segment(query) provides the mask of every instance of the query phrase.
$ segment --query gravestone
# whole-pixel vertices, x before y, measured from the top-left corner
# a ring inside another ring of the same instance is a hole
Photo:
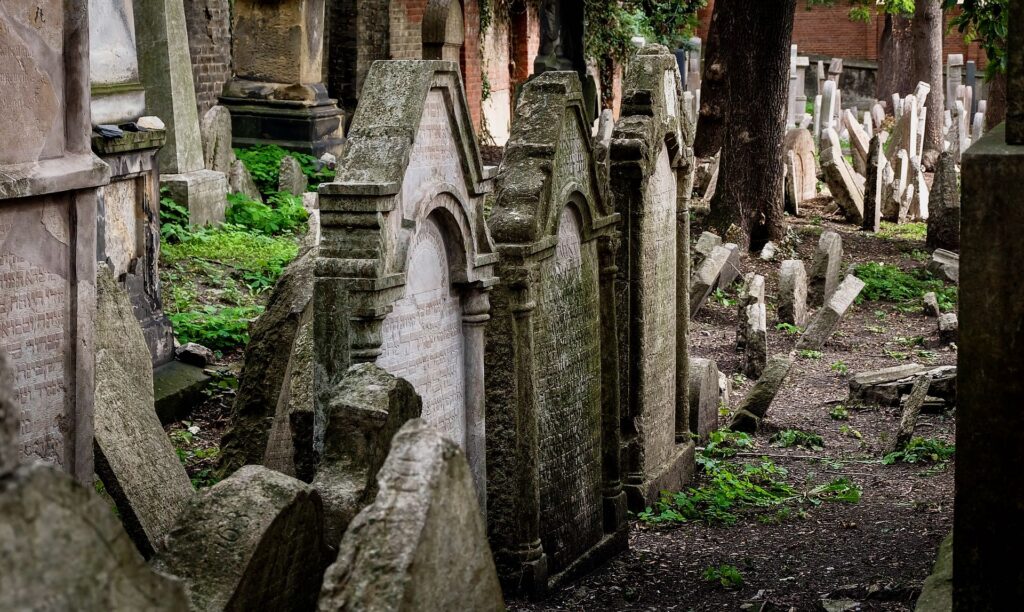
[[[930,200],[930,208],[927,224],[927,234],[926,245],[930,248],[940,248],[950,250],[960,250],[960,189],[956,166],[951,152],[945,151],[939,156],[934,175]]]
[[[537,8],[540,30],[540,41],[533,67],[534,76],[542,74],[547,71],[575,71],[579,77],[585,102],[584,107],[589,125],[597,118],[598,103],[596,82],[588,69],[585,48],[585,6],[574,0],[540,0]],[[699,49],[695,60],[699,63]]]
[[[318,494],[312,487],[295,479],[260,466],[249,465],[190,500],[152,564],[155,569],[180,578],[187,586],[192,610],[226,611],[265,610],[311,610],[314,606],[326,563],[322,504]]]
[[[301,166],[295,158],[289,155],[285,155],[281,160],[279,167],[279,171],[278,192],[287,193],[300,196],[306,192],[308,185],[307,178],[303,172]]]
[[[225,84],[220,103],[231,112],[234,146],[250,146],[258,144],[272,144],[318,157],[327,152],[336,153],[340,150],[344,133],[343,116],[334,99],[330,98],[323,82],[324,24],[325,4],[324,0],[235,0],[232,6],[232,54],[234,78]]]
[[[864,206],[864,218],[861,226],[864,231],[879,232],[881,218],[885,184],[885,167],[889,163],[885,158],[881,135],[877,135],[871,139],[868,152]]]
[[[485,504],[484,329],[489,319],[488,289],[495,283],[494,264],[498,258],[484,222],[484,197],[493,187],[482,165],[457,64],[438,61],[392,61],[375,63],[367,77],[347,139],[338,158],[335,181],[320,186],[321,240],[314,296],[314,332],[318,391],[333,388],[352,363],[373,363],[411,383],[423,400],[423,418],[466,450],[483,508]]]
[[[213,105],[203,116],[201,125],[204,163],[206,169],[229,174],[236,159],[233,149],[231,115],[227,108],[219,105]]]
[[[745,349],[747,337],[745,331],[749,328],[745,323],[747,307],[753,304],[763,304],[765,300],[765,280],[763,276],[752,272],[745,275],[737,295],[737,319],[739,323],[737,329],[737,350]]]
[[[709,255],[694,270],[690,280],[689,301],[690,318],[694,318],[711,294],[727,266],[732,255],[732,251],[724,246],[715,246]]]
[[[790,178],[786,178],[793,182],[796,196],[795,209],[788,211],[794,214],[799,214],[799,210],[805,201],[817,197],[817,182],[814,140],[807,129],[792,129],[787,131],[784,144],[784,152],[792,152],[796,162],[790,166]]]
[[[811,305],[816,307],[825,303],[838,286],[842,271],[842,260],[843,252],[841,235],[833,231],[826,231],[821,234],[812,264],[808,296]]]
[[[862,126],[858,121],[854,112],[848,109],[843,112],[844,122],[846,126],[853,155],[853,163],[854,170],[863,175],[867,174],[867,169],[870,138],[864,131]]]
[[[718,422],[720,403],[719,372],[715,360],[692,357],[689,360],[689,414],[690,430],[700,442],[706,442],[711,432],[718,428]]]
[[[757,380],[751,390],[737,407],[729,427],[734,431],[740,431],[748,433],[755,433],[765,417],[770,406],[792,368],[794,360],[791,355],[775,355],[769,359],[763,373]]]
[[[825,180],[836,202],[849,222],[859,225],[863,222],[864,198],[864,178],[855,173],[843,156],[836,130],[830,128],[823,130],[820,149],[821,165]]]
[[[866,284],[860,279],[849,274],[829,297],[824,305],[817,313],[796,344],[797,350],[820,350],[838,326],[844,316]]]
[[[679,490],[692,475],[694,453],[686,415],[688,390],[682,379],[664,374],[685,369],[686,347],[687,338],[677,319],[687,301],[687,253],[676,236],[689,229],[677,227],[679,194],[677,174],[685,162],[687,146],[680,123],[685,120],[680,79],[674,58],[663,45],[645,45],[629,64],[624,82],[623,112],[611,140],[611,184],[615,208],[622,218],[624,243],[618,253],[617,299],[620,378],[620,405],[624,407],[622,440],[626,474],[624,486],[630,507],[638,512],[657,501],[662,489]],[[681,291],[677,290],[677,282],[684,284]]]
[[[129,296],[116,282],[111,271],[103,265],[97,274],[95,441],[96,471],[109,495],[114,499],[121,519],[137,547],[147,558],[151,556],[173,524],[186,501],[193,495],[193,489],[188,476],[160,423],[154,408],[153,374],[147,360],[149,353],[141,330],[133,315]]]
[[[475,498],[474,485],[465,456],[458,446],[420,419],[409,422],[398,432],[377,478],[379,490],[373,503],[357,516],[341,541],[337,561],[328,568],[319,597],[319,609],[357,612],[361,610],[455,610],[504,611],[501,589],[486,536],[485,524]]]
[[[588,570],[613,553],[626,549],[625,498],[621,485],[615,284],[618,217],[601,187],[578,77],[568,72],[547,72],[524,85],[512,124],[512,135],[498,174],[494,207],[488,222],[501,256],[493,300],[495,317],[488,329],[486,372],[488,411],[488,524],[498,570],[507,592],[543,593],[547,588]]]
[[[779,280],[779,296],[778,315],[781,322],[790,324],[801,328],[805,326],[807,318],[807,303],[808,289],[806,272],[803,262],[799,260],[787,260],[782,263]]]
[[[947,57],[947,70],[945,106],[948,109],[953,109],[957,96],[958,89],[963,83],[964,58],[963,54],[949,54]]]
[[[83,482],[92,482],[93,330],[92,319],[95,308],[96,220],[96,188],[109,180],[110,170],[90,150],[88,14],[87,1],[9,0],[0,4],[0,105],[6,110],[0,128],[0,223],[0,346],[6,352],[14,369],[14,399],[21,407],[19,458],[48,461]]]

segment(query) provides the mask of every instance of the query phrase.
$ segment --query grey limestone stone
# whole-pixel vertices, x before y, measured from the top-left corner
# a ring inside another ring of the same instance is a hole
[[[722,246],[728,251],[728,257],[725,264],[722,268],[717,283],[717,287],[724,290],[729,289],[735,280],[741,274],[741,251],[738,245],[734,243],[727,243]]]
[[[764,304],[765,286],[765,281],[763,276],[752,273],[747,273],[738,293],[737,308],[738,315],[737,338],[737,350],[744,350],[748,336],[747,332],[750,328],[747,309],[751,304]]]
[[[732,255],[732,251],[722,246],[716,246],[694,271],[690,283],[690,317],[695,317],[706,301],[718,283],[721,276]]]
[[[758,378],[764,370],[767,360],[767,319],[764,301],[749,304],[745,310],[745,330],[744,334],[746,341],[744,347],[745,358],[744,363],[744,374],[750,378]]]
[[[184,174],[161,174],[161,187],[166,187],[170,198],[189,210],[189,223],[194,226],[214,225],[224,222],[227,205],[228,180],[223,173],[202,169]]]
[[[827,302],[838,286],[842,272],[842,263],[843,251],[841,235],[833,231],[826,231],[821,234],[814,257],[811,270],[808,291],[808,299],[811,306],[820,306]]]
[[[697,436],[699,441],[706,441],[710,433],[718,428],[719,404],[721,395],[719,388],[719,371],[714,360],[702,358],[690,357],[689,393],[689,407],[690,431]]]
[[[855,276],[848,275],[828,300],[824,307],[820,309],[796,344],[797,350],[819,350],[825,343],[839,324],[842,318],[865,286],[864,282]]]
[[[888,163],[885,157],[880,133],[871,139],[867,156],[866,183],[864,205],[864,217],[862,225],[863,230],[873,232],[879,231],[881,218],[885,184],[884,176],[885,167]]]
[[[931,273],[942,280],[959,284],[959,275],[960,259],[958,254],[944,249],[936,249],[933,253],[927,267]]]
[[[322,505],[318,493],[307,484],[261,466],[249,465],[192,499],[168,536],[164,548],[153,560],[153,567],[182,579],[187,585],[192,611],[222,611],[273,610],[294,611],[309,610],[314,607],[326,564]]]
[[[200,368],[204,368],[215,360],[214,352],[210,349],[197,343],[190,342],[175,348],[175,358],[180,361]]]
[[[262,201],[262,196],[252,177],[250,172],[241,160],[235,159],[231,163],[228,175],[229,188],[231,193],[240,193],[245,195],[255,201]]]
[[[808,292],[807,277],[803,262],[799,260],[787,260],[782,263],[780,272],[778,316],[780,321],[802,328],[807,324],[807,302]]]
[[[308,185],[308,181],[298,161],[290,155],[286,155],[280,160],[278,191],[300,196],[306,192]]]
[[[953,534],[952,532],[941,542],[931,574],[924,581],[921,592],[915,604],[914,612],[951,612],[953,608]]]
[[[923,297],[923,306],[924,314],[931,317],[940,317],[941,312],[935,292],[927,292]]]
[[[0,475],[4,474],[15,467],[19,460],[17,438],[19,411],[15,402],[14,387],[14,375],[5,352],[0,348]]]
[[[931,381],[928,376],[919,376],[915,381],[911,391],[904,403],[900,422],[890,441],[886,452],[891,453],[904,449],[911,440],[913,436],[918,417],[927,397]]]
[[[902,398],[909,393],[916,379],[921,376],[927,376],[930,381],[929,396],[942,400],[945,408],[952,408],[956,406],[957,386],[957,366],[930,367],[917,364],[904,364],[875,371],[859,373],[850,378],[848,402],[858,404],[874,404],[886,406],[898,406]]]
[[[355,518],[342,540],[337,560],[327,571],[318,602],[320,611],[362,611],[373,612],[425,610],[504,610],[502,595],[466,456],[456,444],[442,436],[418,418],[406,424],[398,433],[377,479],[379,488],[375,501]]]
[[[735,431],[752,432],[756,431],[765,417],[770,406],[789,373],[794,361],[792,357],[787,355],[775,355],[769,359],[764,371],[751,390],[737,407],[729,428]]]
[[[950,312],[941,315],[938,320],[938,327],[940,339],[945,343],[956,343],[958,339],[958,321],[957,314]]]
[[[950,250],[960,249],[960,190],[956,165],[952,153],[946,151],[939,155],[934,175],[928,213],[926,245],[931,248],[940,248]]]
[[[215,105],[206,112],[202,119],[201,128],[204,165],[206,169],[226,174],[231,173],[233,163],[236,159],[232,145],[231,115],[226,107]]]
[[[101,265],[97,279],[95,441],[96,470],[117,507],[125,527],[141,552],[147,557],[151,556],[173,524],[186,502],[194,494],[191,483],[155,412],[152,370],[148,360],[149,352],[127,294],[118,284],[108,268]]]
[[[838,136],[834,130],[830,128],[823,133],[821,148],[821,165],[825,180],[837,204],[843,211],[849,222],[859,225],[863,222],[864,214],[864,186],[857,181],[857,175],[844,158],[838,143]]]
[[[694,249],[695,252],[693,265],[697,266],[706,258],[711,254],[715,247],[721,246],[723,240],[718,236],[711,232],[706,231],[701,234],[696,242]]]

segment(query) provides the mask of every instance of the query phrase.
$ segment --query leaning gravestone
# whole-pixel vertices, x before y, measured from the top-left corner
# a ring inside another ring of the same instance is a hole
[[[15,370],[14,400],[21,406],[20,455],[23,460],[37,459],[53,463],[82,482],[93,481],[92,438],[94,276],[96,256],[96,187],[109,181],[109,168],[90,152],[90,121],[88,9],[86,0],[5,0],[0,7],[0,104],[5,110],[0,126],[0,249],[0,312],[2,316],[2,343]]]
[[[878,232],[880,228],[885,181],[885,169],[888,163],[884,155],[883,140],[879,134],[871,139],[868,150],[864,205],[864,216],[861,227],[864,231]]]
[[[797,350],[820,350],[836,328],[865,285],[862,280],[849,274],[829,297],[824,305],[818,312],[796,344]]]
[[[784,153],[792,152],[795,163],[791,165],[790,170],[796,198],[794,210],[788,211],[794,214],[799,214],[799,209],[805,201],[816,197],[817,179],[814,142],[811,133],[805,129],[796,128],[787,131],[784,144]]]
[[[839,137],[834,129],[828,128],[822,134],[820,156],[823,175],[836,203],[842,210],[847,220],[859,226],[863,221],[864,209],[864,179],[856,174],[844,157],[839,142]]]
[[[373,64],[362,90],[359,105],[337,163],[335,181],[319,187],[322,235],[314,301],[317,390],[332,389],[351,363],[371,362],[411,383],[423,400],[423,418],[465,448],[480,496],[481,506],[485,506],[484,413],[484,328],[489,318],[488,290],[495,282],[493,267],[497,257],[485,225],[483,199],[492,188],[481,162],[458,66],[444,61],[384,61]]]
[[[156,569],[179,577],[187,584],[192,611],[311,610],[314,606],[326,563],[324,558],[323,515],[320,497],[312,487],[290,477],[259,466],[249,465],[191,500],[168,537],[162,551],[152,561]]]
[[[505,610],[480,508],[475,501],[474,485],[465,456],[458,446],[418,418],[406,424],[397,434],[377,479],[379,491],[374,502],[357,516],[341,541],[338,559],[327,571],[320,594],[319,609],[325,612],[345,611],[456,610],[491,611]]]
[[[687,298],[687,251],[677,243],[677,174],[686,154],[681,124],[682,96],[676,60],[663,45],[646,45],[629,65],[624,82],[623,112],[611,140],[611,185],[616,210],[622,217],[624,243],[618,254],[619,275],[617,280],[620,383],[620,404],[623,408],[623,442],[626,479],[624,486],[630,507],[638,512],[657,501],[661,490],[679,490],[692,475],[694,449],[686,416],[688,389],[680,387],[680,379],[665,374],[687,368],[683,349],[683,363],[677,363],[679,343],[686,347],[685,329],[681,330],[677,318]],[[677,292],[677,282],[684,284],[682,295]]]
[[[936,166],[930,201],[930,209],[927,221],[927,236],[926,245],[930,248],[939,248],[957,251],[960,247],[960,189],[956,167],[952,154],[947,151],[940,154]]]
[[[842,273],[842,257],[843,253],[841,236],[837,232],[831,231],[826,231],[821,234],[814,257],[811,270],[808,297],[812,306],[820,306],[826,302],[838,286],[840,277]]]
[[[512,135],[499,172],[494,209],[488,221],[502,256],[493,300],[494,319],[488,329],[486,375],[489,421],[487,438],[489,531],[500,575],[508,591],[542,593],[547,586],[592,568],[596,562],[626,547],[624,494],[621,490],[617,345],[614,286],[618,217],[602,195],[578,76],[568,72],[546,72],[525,84],[512,122]]]
[[[97,279],[95,426],[95,449],[96,471],[116,504],[123,523],[144,557],[151,556],[193,492],[191,483],[155,412],[152,368],[148,367],[149,351],[140,327],[134,316],[128,294],[118,285],[109,268],[101,265]]]
[[[788,355],[777,355],[769,359],[764,371],[751,390],[737,408],[729,427],[731,430],[751,433],[757,431],[770,406],[792,368],[793,362],[793,357]]]

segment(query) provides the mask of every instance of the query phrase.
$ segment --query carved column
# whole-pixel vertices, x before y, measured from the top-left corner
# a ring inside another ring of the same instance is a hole
[[[621,480],[621,455],[619,377],[618,350],[603,350],[603,348],[617,346],[615,283],[617,273],[616,258],[619,242],[617,235],[605,235],[598,238],[598,253],[600,269],[599,281],[602,390],[602,485],[604,527],[605,533],[616,533],[625,521],[626,499]]]
[[[485,328],[490,318],[490,304],[487,290],[481,288],[471,287],[463,294],[463,331],[465,376],[466,436],[465,442],[467,456],[477,490],[481,513],[486,517],[486,446],[484,372]]]

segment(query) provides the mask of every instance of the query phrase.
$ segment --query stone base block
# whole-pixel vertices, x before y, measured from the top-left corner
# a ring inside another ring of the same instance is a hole
[[[630,511],[635,512],[640,512],[651,506],[659,499],[661,491],[666,490],[675,492],[680,490],[693,479],[695,463],[695,443],[690,441],[676,446],[669,460],[653,472],[644,482],[636,484],[628,483],[623,486],[627,497],[627,504]]]
[[[200,170],[184,174],[166,174],[161,176],[161,187],[166,187],[174,201],[188,208],[191,225],[200,226],[224,222],[227,203],[228,182],[225,173],[206,170]]]
[[[550,577],[548,581],[548,590],[554,590],[576,579],[589,573],[619,553],[628,550],[628,522],[622,522],[619,528],[613,533],[607,534],[593,547],[578,558],[564,570]]]
[[[157,368],[153,371],[154,381],[155,408],[161,423],[165,425],[187,417],[191,412],[205,397],[203,392],[211,379],[204,373],[203,369],[176,361],[172,361]]]
[[[274,144],[285,148],[319,157],[326,153],[340,155],[340,147],[344,140],[345,118],[343,111],[332,100],[328,103],[314,106],[292,101],[255,100],[224,97],[219,101],[231,112],[233,147],[243,147],[264,144]]]

